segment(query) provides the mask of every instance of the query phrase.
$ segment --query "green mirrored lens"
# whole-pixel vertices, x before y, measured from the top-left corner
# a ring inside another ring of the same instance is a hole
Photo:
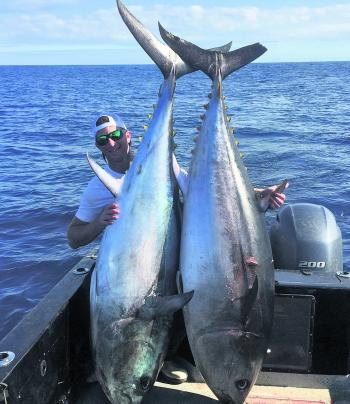
[[[119,130],[117,130],[109,134],[109,137],[113,140],[119,140],[121,138],[122,134],[123,133]]]
[[[119,140],[122,137],[123,133],[120,129],[117,130],[108,134],[102,135],[96,137],[96,143],[101,146],[105,145],[109,142],[108,141],[109,138],[115,141]]]
[[[96,138],[96,143],[99,145],[103,145],[107,144],[109,135],[101,135]]]

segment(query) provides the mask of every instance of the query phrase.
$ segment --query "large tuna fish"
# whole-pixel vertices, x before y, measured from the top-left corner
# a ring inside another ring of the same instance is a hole
[[[208,52],[167,32],[160,26],[161,34],[166,43],[187,63],[205,72],[213,81],[210,99],[193,153],[188,191],[185,197],[181,244],[180,267],[184,291],[194,291],[194,297],[184,309],[186,329],[195,361],[207,383],[222,403],[242,403],[256,380],[266,349],[272,322],[274,294],[274,271],[269,239],[265,228],[264,219],[258,206],[254,192],[239,152],[231,135],[222,94],[222,80],[232,72],[251,62],[265,52],[266,48],[257,43],[225,54],[219,52]]]
[[[95,270],[93,274],[90,293],[92,346],[97,378],[110,401],[116,404],[140,403],[144,394],[153,386],[167,349],[173,312],[184,306],[192,296],[192,292],[180,296],[176,294],[175,275],[178,268],[180,222],[176,211],[177,191],[171,163],[173,146],[172,126],[173,97],[176,78],[193,70],[182,61],[170,48],[162,44],[135,19],[119,0],[118,7],[123,19],[135,37],[160,68],[165,78],[160,88],[158,101],[152,120],[130,168],[125,177],[121,190],[115,189],[113,179],[90,158],[90,163],[94,171],[116,197],[121,213],[116,223],[106,228],[102,241]]]

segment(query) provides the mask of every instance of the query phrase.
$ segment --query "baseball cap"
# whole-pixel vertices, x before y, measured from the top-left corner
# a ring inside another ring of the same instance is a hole
[[[112,115],[103,114],[101,115],[100,115],[94,120],[92,129],[94,135],[100,130],[105,128],[106,127],[111,126],[115,126],[121,128],[127,129],[127,128],[124,122],[120,116],[116,114]],[[105,122],[99,125],[96,125],[96,123],[100,117],[104,117]]]

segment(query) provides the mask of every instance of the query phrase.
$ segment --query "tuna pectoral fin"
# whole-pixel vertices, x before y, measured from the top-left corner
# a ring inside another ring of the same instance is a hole
[[[253,307],[257,297],[258,291],[258,279],[256,276],[252,287],[252,288],[248,289],[248,292],[241,299],[241,318],[242,324],[246,324],[247,321],[249,317],[249,315]]]
[[[114,178],[101,167],[90,157],[88,153],[87,152],[86,157],[91,168],[95,174],[101,181],[112,194],[116,197],[120,189],[119,185]]]
[[[183,292],[183,287],[182,276],[180,271],[177,271],[176,276],[176,280],[177,290],[179,294],[182,294]]]
[[[259,210],[264,213],[269,208],[271,196],[275,193],[282,193],[285,189],[288,183],[288,179],[287,181],[286,179],[280,183],[275,189],[271,188],[267,188],[260,192],[256,193],[257,198],[257,202]]]
[[[286,189],[288,182],[288,180],[286,179],[284,180],[278,185],[274,191],[274,192],[281,193]]]
[[[179,310],[185,306],[191,299],[193,295],[193,291],[179,295],[166,296],[164,297],[160,296],[154,297],[151,301],[147,301],[138,311],[138,317],[144,319],[149,320],[164,316],[168,316]]]

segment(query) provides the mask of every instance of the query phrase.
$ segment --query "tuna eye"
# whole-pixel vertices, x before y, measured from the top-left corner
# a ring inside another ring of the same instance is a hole
[[[235,382],[237,383],[235,383],[237,388],[242,391],[247,389],[248,388],[250,384],[248,380],[244,379],[240,380]]]
[[[140,379],[140,385],[142,389],[142,390],[147,391],[150,387],[151,382],[151,378],[150,378],[147,376],[142,376]]]

